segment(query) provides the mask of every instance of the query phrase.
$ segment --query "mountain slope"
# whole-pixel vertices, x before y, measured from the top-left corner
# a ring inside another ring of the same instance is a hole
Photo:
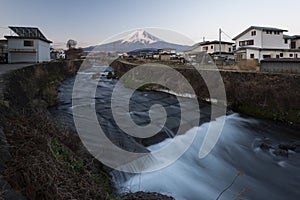
[[[119,40],[109,43],[101,45],[86,47],[88,48],[84,48],[85,51],[110,51],[127,52],[132,51],[137,49],[150,48],[158,49],[165,48],[171,48],[175,49],[179,52],[186,50],[189,46],[175,44],[166,42],[158,38],[143,30],[138,30],[124,37]]]

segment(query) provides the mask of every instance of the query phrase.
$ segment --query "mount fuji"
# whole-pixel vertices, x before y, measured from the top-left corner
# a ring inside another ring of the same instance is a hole
[[[155,49],[170,48],[175,49],[178,51],[176,52],[181,52],[189,48],[191,46],[182,45],[166,42],[159,38],[149,33],[144,30],[138,30],[131,33],[116,41],[105,44],[84,48],[84,51],[107,51],[128,52],[133,51],[139,49]]]

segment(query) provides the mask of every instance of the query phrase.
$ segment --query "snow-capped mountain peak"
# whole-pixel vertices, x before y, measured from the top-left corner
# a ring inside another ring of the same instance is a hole
[[[138,30],[134,32],[133,32],[121,39],[121,43],[137,43],[137,42],[145,44],[150,44],[158,42],[162,40],[152,35],[144,30]]]

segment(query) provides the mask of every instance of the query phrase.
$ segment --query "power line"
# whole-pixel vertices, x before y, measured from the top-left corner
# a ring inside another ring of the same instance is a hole
[[[234,40],[230,37],[232,36],[230,36],[225,32],[222,30],[221,30],[223,34],[229,38],[229,39]]]

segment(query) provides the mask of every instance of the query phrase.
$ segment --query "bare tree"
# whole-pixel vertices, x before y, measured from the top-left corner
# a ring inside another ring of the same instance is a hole
[[[66,46],[68,49],[72,49],[76,48],[77,43],[78,42],[72,39],[69,39],[67,42]]]

